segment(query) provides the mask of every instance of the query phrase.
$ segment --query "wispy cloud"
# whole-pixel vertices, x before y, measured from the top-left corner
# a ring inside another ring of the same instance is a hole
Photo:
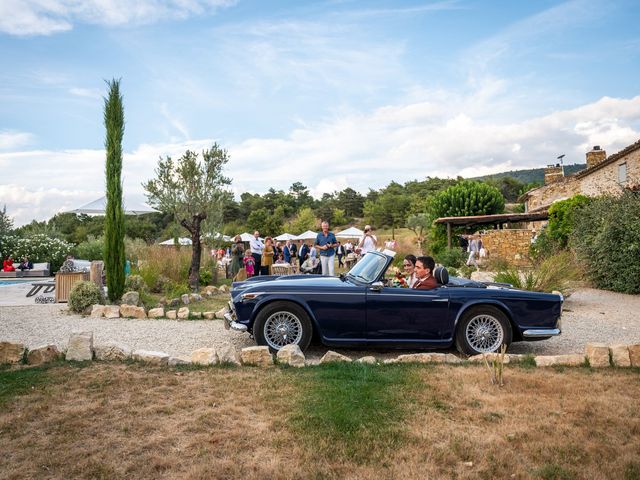
[[[370,17],[377,16],[388,17],[394,15],[412,15],[452,10],[459,10],[464,8],[458,0],[445,0],[406,7],[378,8],[366,8],[350,10],[342,10],[338,13],[342,16],[361,17]]]
[[[235,5],[238,0],[137,0],[133,2],[126,0],[82,0],[3,0],[0,4],[0,32],[18,36],[49,35],[71,30],[77,22],[110,26],[121,26],[131,24],[146,24],[165,19],[184,19],[192,16],[216,13],[218,9]]]
[[[69,89],[69,93],[75,96],[86,98],[95,99],[99,99],[103,98],[103,92],[97,89],[73,87]]]
[[[27,132],[7,131],[0,131],[0,151],[5,150],[13,150],[18,148],[22,148],[28,145],[32,142],[34,137],[33,134]]]

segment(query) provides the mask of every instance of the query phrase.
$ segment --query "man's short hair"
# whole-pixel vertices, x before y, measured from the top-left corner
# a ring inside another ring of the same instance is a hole
[[[434,259],[430,256],[420,256],[418,257],[417,257],[416,261],[420,261],[423,265],[425,267],[429,269],[432,274],[435,268],[435,263]]]

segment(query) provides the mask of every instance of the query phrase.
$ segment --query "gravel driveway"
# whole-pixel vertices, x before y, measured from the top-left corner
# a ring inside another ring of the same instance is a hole
[[[70,333],[75,330],[93,331],[95,344],[116,341],[124,343],[135,349],[160,350],[175,356],[187,356],[197,348],[215,346],[223,342],[231,341],[238,349],[253,345],[253,341],[248,335],[225,330],[221,320],[204,321],[142,320],[85,318],[67,313],[64,305],[27,305],[21,306],[0,306],[0,341],[9,340],[23,342],[30,348],[51,343],[65,349]],[[538,342],[523,342],[514,344],[509,348],[510,353],[554,354],[581,353],[588,342],[623,343],[627,344],[640,343],[640,296],[628,295],[590,289],[580,289],[565,300],[563,320],[563,334],[558,337]],[[387,358],[398,354],[398,350],[381,350],[371,351],[344,349],[334,349],[349,356],[356,357],[372,354],[381,358]],[[327,351],[326,347],[312,346],[307,353],[310,359],[317,359]]]

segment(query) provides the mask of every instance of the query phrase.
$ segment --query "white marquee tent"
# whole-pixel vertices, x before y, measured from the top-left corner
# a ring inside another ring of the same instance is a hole
[[[339,232],[335,234],[336,237],[345,238],[350,238],[354,239],[356,238],[360,238],[364,235],[363,231],[355,227],[350,227],[346,229]]]
[[[309,240],[314,239],[314,241],[317,237],[317,232],[314,232],[310,230],[307,230],[307,231],[295,237],[295,240]]]

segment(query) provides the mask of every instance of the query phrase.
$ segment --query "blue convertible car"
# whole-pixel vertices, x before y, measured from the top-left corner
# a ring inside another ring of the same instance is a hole
[[[449,279],[445,269],[437,268],[435,274],[440,286],[432,290],[413,290],[387,286],[384,275],[393,258],[385,253],[370,252],[347,273],[337,277],[302,275],[255,277],[247,281],[234,283],[231,290],[230,310],[225,316],[225,327],[251,333],[259,345],[267,345],[274,352],[288,344],[297,344],[304,350],[315,336],[326,346],[417,348],[448,348],[454,345],[460,351],[468,355],[498,351],[503,343],[546,339],[559,334],[563,299],[561,295],[523,291],[501,284],[487,284],[454,277]]]

